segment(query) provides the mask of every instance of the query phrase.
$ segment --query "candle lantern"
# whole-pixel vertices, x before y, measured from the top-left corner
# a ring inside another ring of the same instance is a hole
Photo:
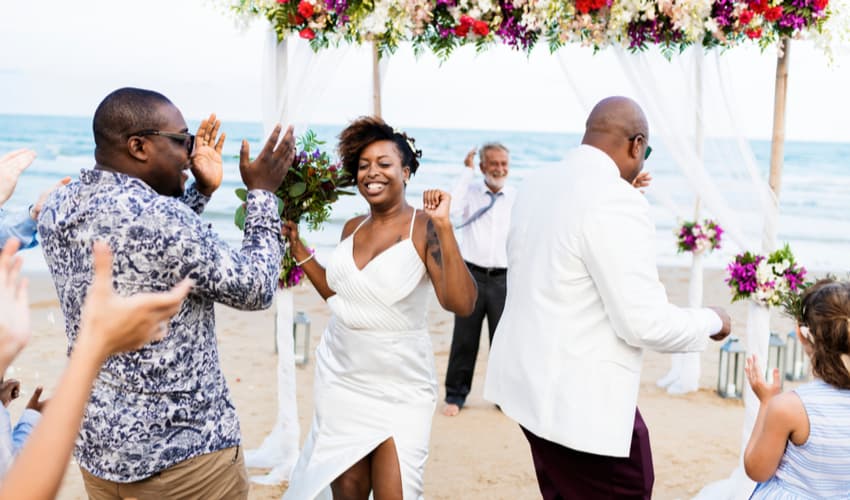
[[[294,355],[295,362],[302,365],[307,363],[309,359],[310,327],[310,320],[304,312],[298,311],[293,320],[293,333]]]
[[[770,383],[772,380],[772,374],[774,369],[778,369],[779,375],[780,386],[784,386],[784,376],[786,364],[785,355],[785,343],[779,335],[773,332],[772,331],[769,338],[768,351],[768,356],[766,368],[766,380]]]
[[[786,349],[786,360],[785,379],[792,381],[802,380],[808,377],[809,371],[809,359],[797,335],[797,331],[793,330],[787,334]]]
[[[738,338],[733,336],[726,341],[720,349],[717,392],[722,398],[741,398],[744,382],[744,367],[746,356],[746,348]]]

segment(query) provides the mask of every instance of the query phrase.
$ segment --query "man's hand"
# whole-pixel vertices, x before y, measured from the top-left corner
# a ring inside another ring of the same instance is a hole
[[[474,168],[474,158],[477,151],[477,149],[476,148],[472,148],[467,154],[464,160],[464,164],[466,168],[470,168],[470,169]]]
[[[36,202],[32,207],[30,215],[33,220],[37,220],[40,213],[42,209],[44,204],[51,193],[57,189],[61,187],[66,185],[71,182],[71,177],[65,177],[57,183],[43,192],[41,194]]]
[[[22,263],[20,256],[15,255],[20,245],[19,241],[15,238],[10,238],[0,252],[0,377],[30,339],[30,317],[27,287],[27,279],[19,277]]]
[[[651,174],[647,171],[643,171],[636,176],[632,183],[633,187],[638,188],[643,194],[643,188],[649,187],[652,180]]]
[[[240,152],[240,172],[243,180],[248,190],[261,189],[274,193],[280,186],[294,160],[295,152],[294,132],[292,126],[288,127],[283,139],[277,144],[281,129],[279,123],[269,137],[263,149],[254,161],[250,161],[248,141],[243,140]]]
[[[0,383],[0,401],[7,408],[11,401],[19,397],[20,381],[13,379],[9,379]]]
[[[762,370],[759,368],[756,354],[747,358],[744,369],[747,379],[753,391],[761,403],[764,404],[773,397],[781,393],[781,381],[778,367],[772,370],[772,383],[768,384],[765,379]]]
[[[116,294],[112,286],[112,254],[107,244],[102,242],[96,242],[93,247],[94,269],[93,280],[82,308],[80,324],[80,334],[74,349],[91,349],[94,354],[103,359],[112,354],[135,350],[151,342],[163,339],[168,332],[168,320],[177,313],[193,284],[192,280],[185,279],[176,285],[168,292],[154,293],[140,293],[126,297]]]
[[[34,410],[40,413],[42,413],[45,406],[48,402],[48,399],[40,400],[41,395],[44,387],[38,386],[33,393],[28,402],[26,408]]]
[[[423,191],[423,209],[433,220],[437,221],[441,220],[445,221],[449,221],[449,213],[451,200],[451,196],[446,192],[436,189],[432,189]]]
[[[210,197],[221,185],[223,176],[222,158],[221,154],[226,135],[224,132],[217,138],[221,122],[216,117],[214,113],[201,122],[195,137],[195,145],[192,157],[192,173],[195,179],[195,186],[201,194]]]
[[[723,308],[717,307],[709,307],[709,309],[713,310],[720,318],[722,322],[722,327],[720,331],[715,334],[710,336],[710,338],[716,341],[720,341],[726,338],[731,332],[731,319],[727,312]]]
[[[0,207],[12,196],[19,178],[23,171],[33,162],[36,157],[36,152],[26,149],[18,149],[0,157]]]

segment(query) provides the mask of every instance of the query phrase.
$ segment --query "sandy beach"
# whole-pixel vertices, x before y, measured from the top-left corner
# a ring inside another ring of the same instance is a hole
[[[669,356],[650,352],[645,354],[639,407],[650,429],[656,476],[654,498],[667,499],[691,498],[706,483],[727,477],[735,467],[739,451],[743,404],[736,400],[724,400],[715,394],[719,343],[712,343],[702,357],[701,389],[697,393],[673,397],[655,386],[655,381],[669,369]],[[438,499],[539,499],[529,448],[517,425],[481,397],[488,351],[484,340],[480,352],[472,392],[465,408],[457,418],[443,417],[438,410],[433,422],[430,458],[425,472],[426,496]],[[274,423],[276,403],[273,311],[245,313],[221,306],[216,313],[221,362],[240,417],[244,447],[257,447]],[[42,384],[50,395],[65,364],[66,343],[62,316],[49,275],[31,275],[33,339],[6,377],[22,380],[22,397],[11,404],[10,411],[16,420],[35,386]],[[451,338],[452,318],[432,299],[429,321],[433,340],[441,395]],[[328,309],[311,287],[299,287],[295,295],[295,310],[306,312],[312,322],[311,345],[314,349],[328,320]],[[298,389],[297,397],[302,439],[308,432],[312,409],[313,361],[297,369]],[[661,275],[673,303],[686,303],[688,270],[683,268],[662,268]],[[705,304],[727,306],[730,297],[719,270],[706,270]],[[58,496],[62,499],[86,498],[78,467],[71,463]],[[286,488],[252,485],[250,499],[278,499]],[[733,318],[733,332],[743,336],[746,318],[745,304],[728,306]],[[774,312],[772,320],[773,331],[788,332],[791,322]],[[250,469],[249,474],[263,474],[264,470]]]

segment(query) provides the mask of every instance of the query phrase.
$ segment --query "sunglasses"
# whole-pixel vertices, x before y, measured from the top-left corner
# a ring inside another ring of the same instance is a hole
[[[652,150],[652,147],[648,144],[647,143],[644,158],[645,160],[649,158],[651,154]],[[628,140],[631,142],[637,139],[639,137],[646,139],[645,138],[644,134],[640,133],[638,133],[628,138]]]
[[[174,140],[185,146],[190,157],[194,151],[195,141],[195,135],[188,133],[183,133],[167,132],[155,130],[145,130],[129,135],[132,136],[141,136],[156,135],[165,137]]]

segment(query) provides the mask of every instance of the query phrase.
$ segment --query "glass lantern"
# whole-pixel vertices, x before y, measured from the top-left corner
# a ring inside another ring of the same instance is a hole
[[[778,334],[771,332],[768,347],[768,356],[766,368],[766,382],[772,383],[772,374],[774,369],[778,369],[780,375],[779,379],[781,388],[784,384],[784,376],[786,364],[785,355],[785,343]]]
[[[809,358],[806,354],[802,344],[798,338],[796,330],[793,330],[787,334],[786,349],[786,362],[785,379],[791,381],[799,381],[807,378],[809,373],[810,368],[809,363]]]
[[[741,398],[744,382],[744,367],[746,356],[746,349],[743,343],[735,336],[731,337],[721,346],[720,351],[717,392],[722,398]]]
[[[293,320],[293,334],[294,356],[296,364],[307,364],[309,359],[310,325],[310,320],[303,311],[298,311]]]

